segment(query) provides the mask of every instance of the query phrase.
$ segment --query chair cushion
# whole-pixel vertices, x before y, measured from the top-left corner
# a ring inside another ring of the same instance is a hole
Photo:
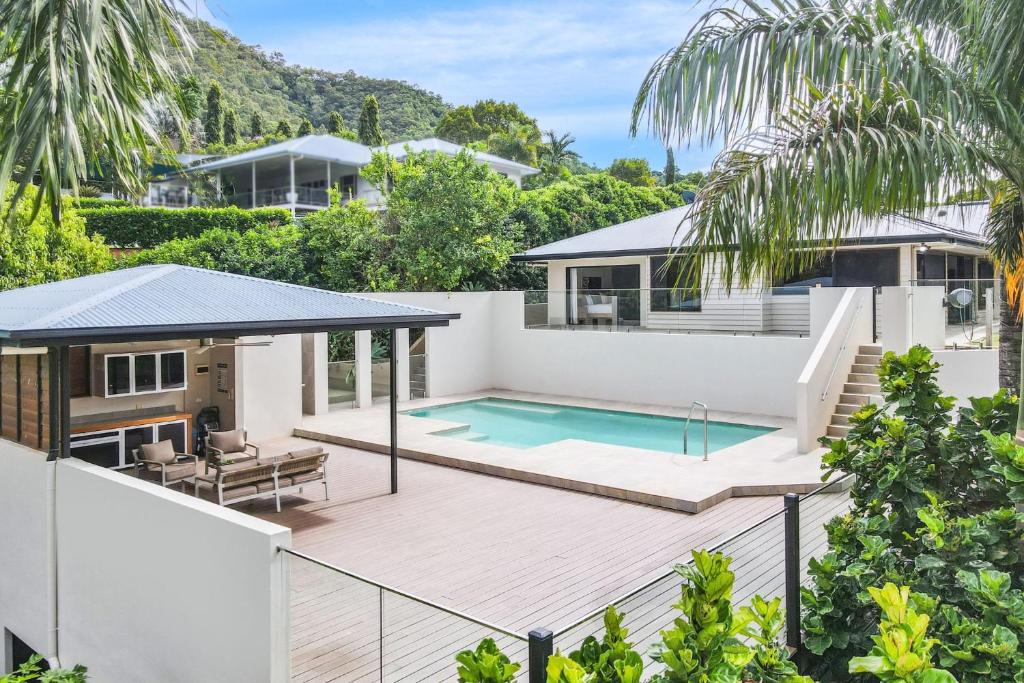
[[[227,488],[225,488],[223,495],[223,499],[227,501],[256,494],[258,491],[256,485],[246,485]]]
[[[243,452],[245,449],[245,437],[244,430],[240,429],[221,432],[210,432],[209,437],[211,446],[226,453],[232,453]]]
[[[258,492],[270,492],[274,490],[274,483],[272,479],[260,481],[255,484]]]
[[[313,446],[290,451],[288,454],[292,459],[304,457],[306,456],[317,455],[323,452],[323,448],[319,446]]]
[[[176,481],[194,476],[196,473],[195,463],[190,461],[168,465],[164,467],[166,480],[167,482]]]
[[[256,467],[260,465],[253,456],[251,456],[244,458],[238,458],[229,464],[221,464],[218,469],[223,473],[231,473]]]
[[[296,474],[291,476],[292,485],[296,485],[307,482],[319,480],[323,478],[323,471],[314,471],[312,472],[308,472]]]
[[[172,440],[164,440],[150,444],[143,444],[140,448],[140,454],[142,459],[165,464],[173,463],[176,459]]]

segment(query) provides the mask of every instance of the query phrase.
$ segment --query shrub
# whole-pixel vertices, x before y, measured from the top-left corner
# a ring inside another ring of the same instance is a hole
[[[133,206],[132,202],[123,199],[119,199],[95,197],[81,197],[73,201],[74,206],[80,209],[107,208],[122,207],[129,207]]]
[[[483,640],[475,650],[467,650],[457,654],[456,659],[459,664],[458,671],[458,683],[511,683],[515,678],[515,674],[522,665],[516,663],[512,663],[507,656],[500,652],[493,640],[488,638]]]
[[[263,224],[284,225],[292,221],[290,210],[280,208],[242,209],[234,207],[214,208],[191,208],[179,209],[136,207],[103,208],[83,209],[78,212],[85,218],[87,232],[104,236],[108,243],[116,246],[148,248],[173,239],[195,237],[209,230],[217,228],[242,232]]]
[[[32,655],[27,662],[21,664],[17,670],[7,675],[0,675],[0,683],[84,683],[88,680],[86,667],[78,664],[71,669],[55,669],[43,671],[41,664],[43,658],[38,655]]]
[[[891,583],[932,599],[933,632],[939,642],[940,664],[964,683],[1014,679],[1014,671],[1024,668],[1024,654],[1017,647],[1024,634],[1024,602],[1019,601],[1024,565],[1020,550],[1024,517],[1008,504],[1022,493],[1018,465],[1024,462],[1023,451],[1011,441],[1018,400],[1002,391],[991,397],[970,399],[970,407],[952,413],[953,399],[941,394],[936,379],[937,366],[928,348],[914,347],[906,355],[885,354],[879,368],[884,406],[867,405],[853,415],[848,439],[832,441],[823,461],[829,470],[855,474],[851,512],[827,524],[829,551],[809,564],[812,587],[803,591],[805,645],[812,654],[813,672],[826,680],[849,681],[851,658],[872,647],[871,626],[879,620],[880,610],[869,590]],[[994,598],[997,583],[1002,592]]]

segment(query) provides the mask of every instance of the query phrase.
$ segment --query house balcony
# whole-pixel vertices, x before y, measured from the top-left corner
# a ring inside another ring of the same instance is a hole
[[[294,196],[289,185],[284,187],[261,188],[254,192],[241,192],[223,196],[221,201],[228,205],[243,208],[278,207],[319,209],[328,207],[330,203],[328,191],[323,188],[295,187]]]

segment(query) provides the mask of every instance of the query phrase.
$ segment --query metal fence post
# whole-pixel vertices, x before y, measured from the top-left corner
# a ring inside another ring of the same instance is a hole
[[[785,573],[786,645],[798,651],[801,645],[800,569],[800,525],[799,516],[800,496],[795,493],[786,493],[784,499],[784,507],[785,511],[784,528],[785,547],[784,551]]]
[[[543,627],[529,631],[529,683],[546,683],[546,670],[548,659],[553,653],[553,632]]]

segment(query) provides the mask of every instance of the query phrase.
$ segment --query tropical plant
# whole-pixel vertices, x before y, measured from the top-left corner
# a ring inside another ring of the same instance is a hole
[[[309,119],[303,119],[300,123],[296,134],[300,137],[309,135],[313,134],[314,131],[312,123]]]
[[[991,251],[1008,271],[1008,292],[1015,297],[1024,274],[1024,211],[1020,200],[1024,179],[1024,72],[1015,67],[1024,59],[1024,5],[1014,0],[748,0],[739,8],[724,2],[704,15],[679,45],[654,62],[634,103],[632,131],[637,134],[644,120],[667,144],[686,139],[725,139],[726,147],[713,164],[710,180],[698,191],[688,243],[698,255],[718,254],[725,282],[751,283],[757,276],[792,275],[869,218],[892,212],[915,212],[964,188],[983,186],[995,178],[997,187],[988,221]],[[1019,335],[1016,325],[1007,325],[1003,339]],[[1024,437],[1024,414],[1018,427]],[[722,248],[742,244],[739,251]]]
[[[811,654],[812,672],[828,681],[850,681],[850,661],[872,647],[869,628],[879,620],[879,607],[866,589],[892,583],[933,599],[939,607],[932,609],[934,636],[940,640],[940,664],[965,683],[996,680],[1022,661],[1016,644],[1024,635],[1024,619],[1014,618],[1024,567],[1020,546],[1024,516],[1008,505],[1022,485],[1014,482],[1016,461],[1024,462],[1024,451],[1011,438],[1018,400],[1002,390],[990,398],[970,398],[970,405],[952,414],[953,400],[940,393],[936,379],[938,367],[928,349],[916,346],[902,356],[884,354],[879,370],[884,405],[867,405],[850,417],[852,427],[846,439],[832,440],[822,462],[827,474],[854,474],[851,511],[826,525],[829,549],[822,557],[810,560],[808,572],[814,583],[802,592],[804,643]],[[994,575],[1009,577],[997,609],[981,595]]]
[[[849,673],[867,673],[886,683],[956,683],[956,678],[948,671],[934,667],[932,663],[932,650],[939,641],[927,637],[927,629],[930,621],[927,614],[921,613],[914,607],[914,598],[931,603],[931,599],[911,594],[909,586],[898,587],[890,582],[882,588],[868,587],[867,591],[883,612],[884,617],[879,626],[879,635],[873,636],[874,646],[867,656],[855,657],[849,663]]]
[[[217,82],[212,82],[209,87],[206,98],[206,111],[204,121],[205,142],[209,145],[224,143],[224,121],[225,115],[222,100],[223,95],[220,86]]]
[[[96,0],[86,6],[65,0],[0,0],[0,64],[0,141],[0,212],[10,213],[38,177],[39,192],[33,194],[35,211],[45,204],[56,221],[61,220],[63,189],[77,195],[81,183],[101,162],[116,184],[135,196],[143,191],[139,159],[151,145],[159,145],[159,133],[151,119],[152,104],[163,101],[171,118],[181,120],[182,103],[178,86],[182,60],[193,45],[178,10],[183,9],[180,0]],[[13,178],[16,182],[14,193],[6,191]]]
[[[520,664],[511,662],[508,657],[499,650],[493,639],[488,638],[481,641],[475,650],[467,650],[459,653],[456,657],[459,666],[457,671],[459,683],[510,683],[515,680],[515,673],[521,668]]]
[[[545,172],[558,176],[560,171],[565,169],[566,165],[572,161],[579,159],[579,154],[570,148],[577,141],[569,132],[559,135],[553,130],[549,130],[544,133],[546,139],[540,149],[540,156]]]
[[[52,669],[44,671],[42,666],[43,658],[39,655],[34,654],[25,662],[20,665],[17,670],[10,674],[0,676],[0,683],[85,683],[88,679],[87,668],[81,665],[76,665],[71,669]]]
[[[358,138],[360,143],[372,147],[379,147],[385,144],[384,134],[380,126],[380,109],[378,101],[374,95],[367,95],[364,100],[358,123]]]
[[[507,159],[535,167],[538,163],[538,154],[541,144],[540,135],[536,125],[517,123],[509,123],[507,126],[490,134],[486,140],[486,147],[487,151]]]
[[[608,606],[603,616],[604,634],[600,640],[593,636],[586,637],[578,650],[571,652],[568,658],[580,666],[588,675],[587,681],[591,683],[623,683],[624,674],[631,680],[638,681],[643,669],[643,664],[639,655],[633,648],[633,644],[625,641],[629,631],[622,626],[624,615],[612,606]],[[563,664],[561,670],[566,670],[567,665]]]

